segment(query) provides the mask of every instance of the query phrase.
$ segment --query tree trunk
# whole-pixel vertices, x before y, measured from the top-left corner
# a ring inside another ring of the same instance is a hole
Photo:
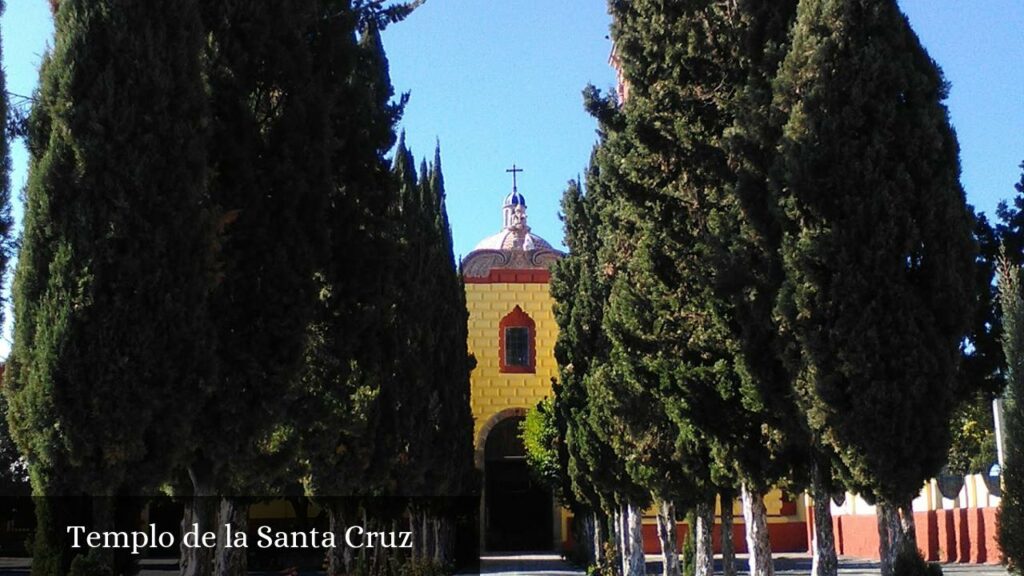
[[[617,549],[620,573],[624,576],[628,574],[629,543],[628,532],[628,507],[624,504],[618,504],[616,512],[616,523]]]
[[[912,500],[902,504],[899,508],[901,524],[901,529],[903,540],[903,545],[907,547],[915,553],[919,553],[919,549],[917,544],[916,531],[916,524],[913,513]]]
[[[246,533],[248,526],[248,516],[249,508],[247,503],[241,499],[232,497],[224,497],[221,501],[219,513],[218,536],[215,569],[215,576],[247,576],[247,548],[235,546],[233,534]],[[228,541],[228,532],[227,525],[231,528],[232,540]]]
[[[833,528],[829,489],[822,470],[818,464],[813,464],[812,469],[811,488],[813,503],[814,537],[812,543],[812,576],[837,576],[838,565]]]
[[[771,547],[769,538],[765,506],[763,500],[763,495],[759,492],[753,490],[745,481],[741,487],[742,504],[749,558],[749,568],[751,576],[774,576],[774,572]]]
[[[876,514],[880,544],[879,551],[883,576],[893,576],[895,571],[895,561],[902,553],[920,555],[916,540],[915,525],[912,509],[912,502],[907,502],[898,506],[885,502],[879,501],[876,505]]]
[[[619,536],[623,533],[622,516],[622,508],[617,504],[610,506],[611,510],[608,516],[608,547],[604,549],[611,555],[607,560],[609,569],[616,570],[621,574],[623,569],[623,539]]]
[[[593,555],[592,559],[593,565],[598,567],[602,566],[605,560],[605,543],[609,540],[605,533],[606,525],[606,517],[597,511],[592,513],[593,531]]]
[[[180,543],[180,576],[213,576],[215,549],[197,545],[185,547],[184,534],[193,531],[197,525],[200,539],[205,532],[216,531],[217,514],[219,501],[216,497],[211,464],[203,458],[198,458],[188,469],[193,486],[193,495],[190,503],[186,504],[186,512],[182,521],[182,539]]]
[[[594,518],[592,514],[582,514],[578,509],[574,509],[573,534],[578,549],[585,559],[588,566],[593,565],[594,553]]]
[[[694,528],[695,540],[695,551],[694,566],[695,576],[714,576],[712,540],[712,529],[714,521],[714,514],[713,505],[705,500],[697,504],[695,510],[695,524]]]
[[[421,516],[422,520],[421,524],[422,528],[424,543],[424,559],[427,560],[434,558],[436,549],[436,544],[434,540],[434,533],[432,529],[432,515],[426,510],[424,510]]]
[[[642,521],[642,508],[631,503],[627,507],[627,514],[626,514],[628,530],[629,552],[628,560],[626,565],[628,569],[624,576],[645,576],[646,572],[646,560],[643,548]]]
[[[418,531],[416,530],[417,518],[417,511],[411,507],[408,512],[409,516],[408,521],[408,528],[411,533],[412,548],[410,550],[410,557],[413,562],[421,558],[423,554],[422,546],[422,542],[418,535]]]
[[[325,507],[328,517],[328,529],[334,534],[335,546],[327,550],[327,576],[334,576],[351,573],[353,561],[352,550],[345,542],[345,516],[343,503],[337,500],[327,501]]]
[[[722,556],[723,576],[736,576],[736,564],[735,549],[733,537],[733,504],[735,496],[733,489],[724,490],[720,493],[721,519],[721,538]]]
[[[434,558],[435,562],[438,566],[448,566],[453,562],[451,547],[451,540],[450,536],[451,532],[452,521],[451,517],[446,514],[434,518],[435,535],[434,539],[435,543],[435,554]]]
[[[879,501],[876,504],[876,517],[879,540],[879,548],[880,568],[882,576],[893,576],[894,558],[895,547],[893,540],[895,535],[891,533],[891,510],[888,505],[883,502]]]
[[[664,559],[663,564],[663,576],[681,576],[681,571],[679,555],[677,547],[677,522],[674,503],[660,499],[658,503],[658,534]]]
[[[447,514],[437,520],[438,526],[437,544],[439,555],[436,559],[440,565],[446,567],[453,566],[455,561],[454,554],[454,520],[451,516]]]

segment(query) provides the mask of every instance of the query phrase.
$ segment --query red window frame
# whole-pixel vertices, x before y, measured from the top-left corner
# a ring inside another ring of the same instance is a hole
[[[502,318],[499,324],[499,367],[501,373],[536,373],[536,333],[534,320],[517,305],[512,311]],[[506,356],[505,337],[507,328],[527,328],[528,334],[528,363],[524,366],[506,364]]]

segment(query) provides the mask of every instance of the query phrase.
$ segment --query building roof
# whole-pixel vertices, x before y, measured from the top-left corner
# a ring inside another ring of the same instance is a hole
[[[487,277],[492,270],[500,269],[511,270],[547,270],[550,264],[562,256],[561,252],[554,250],[548,242],[532,232],[527,223],[526,198],[513,187],[513,191],[504,198],[502,209],[503,225],[499,232],[483,239],[475,247],[463,260],[463,273],[468,278],[478,278]]]

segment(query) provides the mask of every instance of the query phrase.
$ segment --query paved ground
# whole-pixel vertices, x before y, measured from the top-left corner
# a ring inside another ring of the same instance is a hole
[[[533,576],[582,576],[583,571],[568,564],[553,554],[524,554],[522,555],[500,555],[484,556],[481,560],[480,574],[499,576],[524,575]],[[776,573],[780,575],[810,575],[811,565],[811,556],[804,554],[776,555],[775,563]],[[998,566],[947,564],[942,566],[944,574],[959,576],[1007,576],[1006,570]],[[840,574],[844,576],[857,576],[878,575],[880,571],[877,562],[853,558],[840,558]],[[648,556],[647,573],[651,575],[661,574],[661,558],[657,556]],[[736,565],[740,575],[747,574],[746,558],[741,555]],[[716,574],[721,572],[721,560],[716,559]]]
[[[538,554],[488,555],[481,558],[480,574],[499,576],[523,575],[532,576],[581,576],[583,571],[570,565],[555,554],[539,553]],[[810,573],[811,562],[809,555],[776,555],[776,573],[781,576],[796,575],[806,575]],[[1006,570],[998,566],[955,564],[943,564],[943,573],[952,576],[1007,576]],[[850,558],[840,558],[840,574],[844,576],[858,576],[879,575],[879,569],[876,562]],[[177,576],[176,562],[164,560],[143,560],[141,576]],[[21,558],[0,558],[0,576],[29,576],[30,560]],[[661,574],[661,559],[657,556],[648,556],[647,572],[651,575]],[[746,574],[746,560],[741,556],[737,567],[741,575]],[[716,573],[720,573],[721,562],[716,560]],[[277,576],[276,572],[263,574]]]

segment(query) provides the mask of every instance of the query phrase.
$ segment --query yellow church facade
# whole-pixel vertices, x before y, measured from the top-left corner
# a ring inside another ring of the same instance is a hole
[[[478,361],[471,377],[471,405],[475,420],[475,460],[484,477],[481,504],[481,545],[486,550],[552,549],[562,542],[565,529],[564,513],[557,507],[549,491],[533,481],[527,468],[518,428],[527,410],[552,393],[551,381],[557,377],[557,365],[553,353],[558,330],[553,314],[553,300],[549,293],[550,266],[563,255],[543,239],[532,233],[527,223],[525,198],[515,190],[505,198],[502,207],[502,228],[498,233],[483,240],[462,261],[469,318],[469,349]]]

